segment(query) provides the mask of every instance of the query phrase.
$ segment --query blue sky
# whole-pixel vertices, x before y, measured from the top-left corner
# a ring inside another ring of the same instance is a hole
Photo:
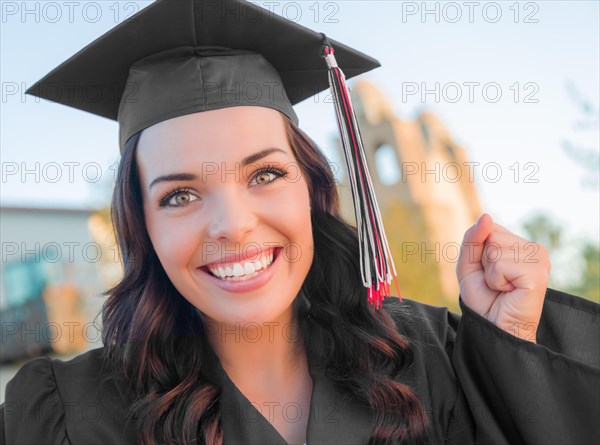
[[[481,173],[474,175],[484,210],[499,223],[520,234],[520,222],[534,211],[543,211],[554,217],[572,237],[585,236],[598,240],[600,213],[598,189],[581,186],[586,171],[565,154],[562,145],[564,139],[598,151],[598,127],[587,131],[576,128],[582,117],[566,90],[569,81],[598,108],[599,86],[599,3],[594,1],[484,2],[439,2],[363,1],[254,2],[380,59],[383,66],[361,77],[374,82],[390,100],[398,116],[409,119],[422,110],[432,111],[443,120],[455,140],[466,149],[471,161],[484,165],[494,162],[499,164],[503,175],[496,183],[485,179]],[[1,62],[2,92],[1,114],[2,204],[93,207],[107,203],[118,153],[116,122],[21,94],[25,89],[70,56],[127,17],[128,12],[147,6],[152,2],[72,2],[71,11],[67,2],[20,2],[2,1]],[[301,127],[329,153],[337,129],[332,105],[309,99],[296,107]],[[433,88],[439,83],[441,96],[409,94],[414,87]],[[525,182],[526,173],[532,173],[537,183]],[[514,180],[515,162],[521,173],[518,182]],[[473,101],[468,100],[468,85],[473,85]],[[456,101],[457,85],[461,88],[462,98]],[[525,169],[527,162],[536,163],[534,168]],[[23,5],[30,12],[23,15]],[[22,177],[24,169],[32,172]]]

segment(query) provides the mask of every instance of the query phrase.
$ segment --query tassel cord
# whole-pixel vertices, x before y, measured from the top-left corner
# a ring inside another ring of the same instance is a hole
[[[326,36],[321,32],[323,38],[322,55],[327,62],[329,83],[333,94],[338,124],[342,138],[342,144],[351,186],[357,222],[360,250],[361,277],[364,285],[368,290],[368,300],[371,305],[375,302],[376,309],[381,308],[382,301],[386,296],[390,296],[390,284],[393,279],[398,293],[398,298],[402,301],[398,287],[394,262],[390,250],[370,175],[368,169],[357,119],[351,103],[349,92],[345,82],[345,75],[338,66],[334,56],[334,51]],[[372,271],[377,279],[373,282]]]

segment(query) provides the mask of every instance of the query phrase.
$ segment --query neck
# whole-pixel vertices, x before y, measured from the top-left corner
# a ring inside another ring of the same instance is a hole
[[[305,373],[307,366],[306,355],[299,325],[293,318],[290,310],[276,320],[261,324],[255,323],[243,325],[234,325],[212,321],[207,332],[209,342],[219,359],[223,368],[232,380],[241,386],[251,386],[260,391],[265,391],[269,388],[294,382],[300,374]]]

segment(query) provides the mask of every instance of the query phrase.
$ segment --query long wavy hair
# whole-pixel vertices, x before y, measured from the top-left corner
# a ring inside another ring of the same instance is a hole
[[[139,444],[168,443],[222,445],[223,433],[220,418],[220,388],[208,371],[216,356],[207,341],[202,321],[197,311],[172,285],[155,252],[145,226],[138,169],[134,160],[140,133],[127,142],[123,151],[112,201],[111,215],[124,266],[124,275],[120,282],[104,293],[108,297],[101,310],[106,362],[116,367],[126,384],[131,403],[128,419],[135,419]],[[307,353],[315,355],[327,369],[328,378],[374,409],[374,424],[368,444],[419,444],[428,442],[428,419],[423,405],[411,388],[394,380],[394,376],[411,365],[413,358],[407,339],[402,335],[388,305],[377,311],[367,301],[366,290],[361,281],[357,229],[342,219],[335,179],[327,159],[313,141],[284,115],[288,139],[299,167],[307,180],[310,195],[314,253],[313,263],[293,304],[294,315],[300,325]]]

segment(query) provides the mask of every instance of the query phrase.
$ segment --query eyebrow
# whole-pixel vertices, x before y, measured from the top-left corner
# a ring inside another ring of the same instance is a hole
[[[189,181],[198,180],[198,175],[191,173],[173,173],[171,174],[163,175],[156,178],[150,183],[149,188],[150,190],[155,185],[161,182],[178,181]],[[275,152],[281,152],[287,156],[287,153],[285,151],[278,148],[268,148],[254,154],[248,156],[243,159],[241,163],[242,167],[245,167]]]

